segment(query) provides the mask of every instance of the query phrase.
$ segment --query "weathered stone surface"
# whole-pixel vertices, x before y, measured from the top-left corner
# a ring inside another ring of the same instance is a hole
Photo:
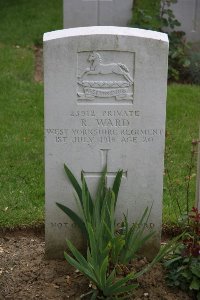
[[[96,25],[105,26],[127,26],[127,24],[130,19],[132,14],[133,0],[74,0],[64,0],[63,5],[64,3],[64,28],[80,27],[87,26],[98,26]]]
[[[167,76],[168,39],[166,34],[136,29],[115,27],[90,27],[86,28],[67,29],[44,34],[45,122],[45,160],[46,194],[46,252],[48,257],[56,257],[63,256],[66,236],[78,245],[82,245],[80,235],[71,220],[56,206],[55,202],[62,203],[77,211],[73,190],[67,179],[63,166],[65,162],[80,181],[80,171],[84,171],[89,187],[94,191],[103,167],[106,162],[108,167],[108,184],[112,183],[114,174],[121,168],[124,172],[117,208],[117,218],[120,223],[123,213],[128,213],[129,222],[137,222],[147,206],[153,205],[147,228],[153,227],[156,231],[156,236],[152,243],[152,249],[158,249],[160,240],[162,207],[163,164],[165,133],[165,116]]]

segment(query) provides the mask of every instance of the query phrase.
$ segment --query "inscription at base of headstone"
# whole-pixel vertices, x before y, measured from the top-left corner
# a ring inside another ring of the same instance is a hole
[[[128,222],[137,224],[147,206],[152,208],[146,229],[154,228],[156,236],[149,242],[146,254],[151,257],[159,249],[162,220],[163,159],[164,155],[165,127],[165,116],[167,76],[168,39],[166,34],[136,29],[117,27],[89,27],[85,28],[68,29],[44,34],[45,120],[45,171],[46,193],[46,253],[48,257],[63,257],[63,252],[66,247],[65,237],[71,239],[80,249],[83,244],[81,235],[76,225],[54,204],[59,202],[77,211],[73,188],[70,184],[64,171],[64,162],[70,168],[76,177],[80,179],[82,169],[92,194],[95,194],[96,187],[103,168],[107,163],[107,184],[111,185],[118,169],[123,169],[123,176],[117,206],[116,216],[118,224],[123,220],[123,214],[128,214]]]
[[[128,22],[131,18],[132,14],[133,0],[73,0],[64,0],[63,4],[64,8],[64,28],[68,28],[88,26],[127,26]]]

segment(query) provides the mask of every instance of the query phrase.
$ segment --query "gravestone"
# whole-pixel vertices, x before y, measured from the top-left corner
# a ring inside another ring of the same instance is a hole
[[[73,0],[64,0],[63,4],[64,6],[64,28],[80,27],[87,26],[127,26],[128,21],[131,19],[133,3],[133,0]]]
[[[181,24],[181,26],[180,27],[176,27],[176,30],[181,30],[185,32],[187,40],[191,42],[196,42],[200,41],[200,0],[178,0],[178,2],[174,4],[171,5],[172,8],[175,15],[177,19]]]
[[[44,67],[45,89],[45,154],[46,200],[46,252],[48,257],[63,257],[63,251],[66,245],[65,238],[69,237],[79,248],[82,244],[81,235],[73,222],[56,206],[56,202],[69,206],[72,210],[77,210],[73,189],[70,184],[64,171],[64,162],[79,180],[82,169],[90,188],[94,193],[97,182],[106,163],[108,170],[107,181],[110,186],[117,171],[123,168],[123,175],[116,216],[119,223],[128,211],[128,218],[130,222],[137,222],[146,208],[153,205],[149,221],[146,227],[155,229],[156,235],[148,247],[147,255],[155,255],[160,245],[162,218],[163,163],[165,134],[165,114],[167,83],[168,38],[166,34],[138,29],[115,27],[94,27],[67,29],[44,34]]]

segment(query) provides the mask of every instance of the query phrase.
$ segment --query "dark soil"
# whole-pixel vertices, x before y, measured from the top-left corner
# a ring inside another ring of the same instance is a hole
[[[81,299],[80,296],[91,290],[90,284],[86,278],[81,274],[68,265],[65,261],[45,260],[44,253],[44,233],[31,231],[22,230],[20,231],[6,232],[0,234],[0,299],[10,299],[17,300],[30,299],[51,300],[58,299],[62,300],[67,299]],[[178,290],[174,290],[167,287],[164,278],[165,275],[162,267],[159,263],[157,266],[138,280],[139,287],[132,299],[139,300],[149,299],[154,300],[187,300],[191,299],[188,295]],[[145,264],[145,259],[141,259],[137,264],[137,268]]]

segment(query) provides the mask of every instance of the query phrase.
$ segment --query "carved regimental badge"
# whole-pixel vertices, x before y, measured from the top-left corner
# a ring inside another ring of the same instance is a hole
[[[134,83],[133,79],[134,69],[134,54],[129,52],[105,51],[96,51],[92,52],[82,52],[78,54],[78,89],[77,93],[78,97],[78,102],[84,102],[107,103],[118,102],[122,101],[124,102],[133,103],[133,89]]]

